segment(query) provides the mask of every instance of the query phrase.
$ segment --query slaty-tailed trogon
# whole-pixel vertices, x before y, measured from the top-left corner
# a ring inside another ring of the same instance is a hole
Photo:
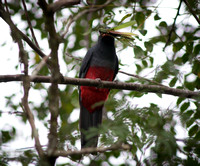
[[[111,35],[104,33],[100,33],[97,44],[90,48],[87,53],[83,60],[80,71],[79,77],[82,78],[99,79],[109,81],[113,81],[118,71],[118,59],[116,55],[115,47],[114,43],[114,39]],[[85,86],[80,86],[79,89],[80,114],[80,119],[81,141],[81,148],[88,147],[97,147],[98,139],[98,135],[95,136],[88,140],[87,141],[84,130],[85,131],[89,130],[90,127],[97,127],[101,124],[102,120],[102,111],[104,103],[107,98],[109,93],[109,89]]]

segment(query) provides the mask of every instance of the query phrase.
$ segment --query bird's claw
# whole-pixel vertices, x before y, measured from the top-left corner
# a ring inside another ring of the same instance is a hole
[[[99,82],[101,82],[101,79],[99,78],[94,79],[97,80]]]
[[[94,79],[99,82],[99,84],[97,88],[96,86],[97,89],[102,87],[101,81],[103,81],[99,78]]]

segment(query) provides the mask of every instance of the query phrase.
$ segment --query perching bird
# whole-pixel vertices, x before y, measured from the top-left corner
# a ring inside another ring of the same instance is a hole
[[[99,36],[97,44],[90,48],[87,53],[83,60],[79,74],[79,78],[84,78],[97,79],[109,81],[113,81],[115,77],[118,72],[118,59],[116,55],[115,47],[114,42],[114,37],[109,34],[100,32],[100,36]],[[80,124],[81,136],[81,148],[88,147],[97,147],[98,141],[98,134],[91,138],[87,139],[85,134],[89,129],[91,127],[97,127],[101,124],[102,120],[102,110],[105,102],[109,94],[110,89],[85,86],[80,86],[79,89],[80,114]]]

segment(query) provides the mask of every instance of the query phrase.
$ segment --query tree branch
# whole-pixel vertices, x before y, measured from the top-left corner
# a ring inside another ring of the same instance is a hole
[[[55,12],[56,12],[62,9],[62,8],[66,8],[80,3],[80,0],[59,0],[53,3],[48,6],[48,10],[54,13]]]
[[[168,39],[163,49],[164,51],[165,49],[168,45],[170,42],[173,31],[175,31],[175,24],[180,11],[181,5],[183,0],[180,0],[180,1],[179,5],[177,9],[177,13],[174,19],[174,21],[171,29],[168,36]]]
[[[34,41],[37,47],[40,48],[34,33],[30,19],[27,11],[26,4],[24,0],[22,0],[22,4],[23,4],[26,17],[30,30]]]
[[[88,148],[84,148],[78,151],[78,150],[76,151],[72,151],[70,150],[66,151],[62,150],[55,151],[54,155],[58,157],[60,156],[65,157],[67,157],[73,155],[81,155],[85,154],[98,153],[96,152],[101,153],[103,153],[107,151],[120,150],[131,150],[131,145],[125,144],[113,144],[112,146],[108,147],[102,147],[96,148],[92,147]]]
[[[18,29],[11,19],[8,12],[5,11],[2,3],[0,1],[0,17],[8,24],[10,28],[12,33],[14,33],[18,34],[20,38],[24,40],[35,52],[43,58],[46,56],[31,40],[22,32]]]
[[[148,93],[155,93],[166,94],[181,97],[188,98],[199,99],[200,97],[200,92],[198,91],[192,91],[180,89],[177,89],[163,86],[155,85],[146,85],[131,83],[117,82],[105,81],[89,79],[80,78],[76,78],[62,77],[64,78],[59,80],[59,84],[63,84],[83,86],[93,86],[101,88],[118,89],[125,90],[129,90]],[[25,75],[0,75],[0,82],[1,82],[22,81],[24,76]],[[33,76],[35,77],[28,76],[30,77],[30,81],[36,83],[51,83],[51,77],[47,76]]]
[[[62,37],[63,39],[64,37],[68,32],[69,28],[73,22],[77,20],[84,15],[91,12],[95,12],[103,8],[108,5],[115,0],[107,0],[103,5],[96,7],[95,7],[88,9],[84,10],[80,12],[76,15],[70,19],[69,19],[68,23],[66,27],[66,30],[63,32]]]
[[[196,14],[191,7],[187,0],[183,0],[186,5],[191,13],[199,24],[200,24],[200,20],[197,16]]]
[[[32,74],[34,76],[36,76],[42,68],[46,65],[48,60],[50,56],[49,54],[48,56],[45,56],[44,59],[43,57],[41,61],[33,71]]]
[[[152,80],[142,77],[138,75],[128,73],[123,71],[119,71],[119,73],[120,73],[133,77],[137,78],[141,80],[145,80],[145,81],[161,86],[163,86],[168,87],[164,85]]]
[[[38,133],[35,125],[34,118],[33,114],[32,113],[28,104],[28,98],[30,86],[30,78],[28,75],[28,57],[26,52],[24,49],[22,41],[20,35],[15,33],[12,33],[12,38],[17,42],[19,49],[19,53],[20,61],[22,62],[24,69],[23,68],[24,76],[22,79],[23,83],[24,95],[22,99],[22,102],[23,110],[26,115],[31,127],[33,137],[34,137],[35,142],[35,146],[38,153],[41,158],[44,154],[43,150],[41,146]],[[8,12],[6,12],[6,15],[7,19],[11,21],[10,16]],[[2,5],[0,2],[0,9],[2,9]],[[10,26],[13,28],[13,25]]]
[[[49,34],[49,38],[48,43],[49,41],[49,47],[51,50],[50,57],[51,57],[50,61],[51,63],[50,67],[51,73],[51,85],[49,88],[48,94],[49,100],[50,122],[50,127],[48,137],[48,143],[47,154],[50,162],[52,160],[54,161],[49,163],[53,166],[56,160],[52,155],[57,149],[58,141],[58,136],[57,132],[58,126],[58,122],[59,102],[59,94],[58,83],[61,76],[59,67],[58,58],[58,50],[60,42],[59,36],[57,34],[54,24],[54,12],[50,11],[49,10],[49,6],[46,2],[45,0],[38,0],[38,5],[42,8],[44,17],[45,17],[45,28],[46,30]]]

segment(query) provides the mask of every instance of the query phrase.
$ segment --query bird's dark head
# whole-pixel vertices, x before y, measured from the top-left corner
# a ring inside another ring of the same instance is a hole
[[[107,29],[99,29],[100,37],[100,39],[104,42],[109,43],[107,44],[111,43],[109,44],[114,43],[114,36],[110,33],[108,33],[110,32],[106,30],[110,28],[105,28]]]
[[[114,38],[114,37],[110,32],[109,30],[111,29],[108,27],[105,28],[100,28],[99,30],[100,36],[105,37],[110,37]]]

